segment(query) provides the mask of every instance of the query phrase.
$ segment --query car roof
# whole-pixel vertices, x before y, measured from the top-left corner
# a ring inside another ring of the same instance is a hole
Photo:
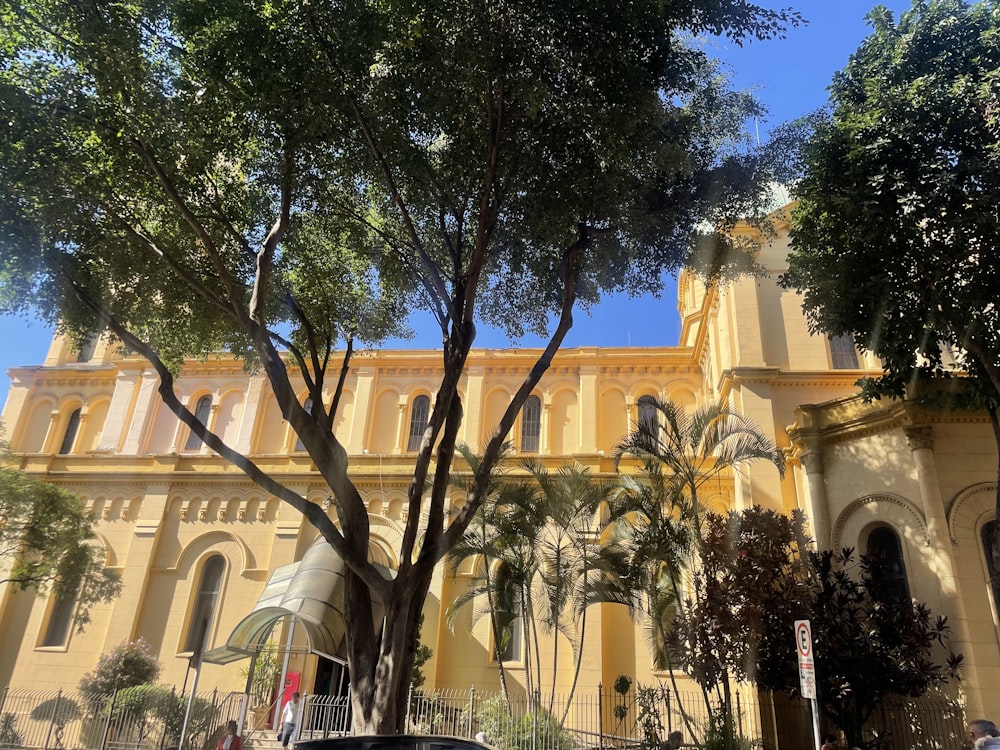
[[[296,750],[491,750],[490,746],[471,739],[434,735],[364,735],[362,736],[348,736],[299,742],[295,744]]]

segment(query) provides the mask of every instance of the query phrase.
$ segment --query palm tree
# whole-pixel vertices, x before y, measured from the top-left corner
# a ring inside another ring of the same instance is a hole
[[[529,461],[522,464],[529,477],[499,481],[491,499],[452,556],[452,568],[473,554],[483,558],[475,583],[454,601],[448,612],[453,622],[457,610],[479,597],[485,597],[494,632],[494,646],[501,675],[503,668],[502,654],[516,619],[520,617],[524,628],[526,688],[532,700],[540,696],[542,673],[539,644],[542,635],[553,635],[552,680],[547,709],[551,714],[555,700],[555,677],[562,639],[568,640],[572,648],[574,673],[566,713],[574,695],[582,663],[582,645],[586,630],[587,608],[596,601],[626,601],[630,595],[619,574],[623,565],[620,552],[602,548],[596,523],[602,504],[607,502],[613,485],[594,479],[587,469],[565,466],[553,474],[538,462]],[[488,613],[478,610],[473,617],[480,617]]]
[[[603,505],[607,504],[614,487],[611,483],[595,479],[585,467],[562,467],[553,475],[539,462],[529,461],[524,464],[533,480],[529,486],[536,488],[535,497],[528,498],[532,508],[544,508],[545,523],[539,530],[535,547],[536,569],[530,594],[535,620],[546,634],[553,634],[552,677],[548,710],[553,711],[555,699],[555,680],[562,637],[568,641],[572,649],[573,679],[563,715],[564,721],[575,693],[581,668],[589,605],[602,601],[628,602],[629,592],[622,584],[623,559],[619,550],[603,546],[600,540],[599,515]]]
[[[522,538],[517,527],[511,524],[512,516],[509,511],[511,496],[509,490],[503,498],[498,492],[501,473],[498,469],[486,490],[487,498],[459,542],[450,550],[447,561],[453,575],[466,560],[471,560],[475,570],[475,577],[472,585],[455,599],[447,611],[448,625],[453,629],[458,612],[467,604],[484,596],[487,606],[473,611],[473,624],[484,616],[489,617],[495,659],[505,703],[510,707],[510,697],[503,657],[517,619],[521,615],[524,584],[522,571],[526,566],[515,552]],[[464,444],[457,447],[474,475],[478,467],[480,458]],[[467,489],[462,476],[452,476],[452,484],[460,489]]]
[[[636,597],[632,612],[643,612],[649,623],[648,630],[655,664],[669,669],[674,692],[678,691],[670,654],[672,609],[683,613],[685,605],[681,582],[701,544],[702,507],[698,493],[707,483],[716,482],[724,471],[738,471],[743,464],[762,460],[772,462],[783,476],[785,456],[753,422],[722,403],[710,404],[691,411],[666,400],[649,400],[655,418],[642,418],[616,448],[617,463],[627,456],[640,460],[642,473],[633,477],[624,476],[615,507],[616,535],[630,551],[632,566],[630,577]],[[723,714],[727,727],[731,721],[729,682],[724,685]],[[700,686],[710,713],[711,707],[706,686]],[[695,735],[688,717],[684,716],[689,731]]]
[[[682,499],[687,505],[687,515],[697,523],[701,513],[698,493],[701,488],[727,470],[738,470],[741,465],[760,460],[772,462],[783,476],[784,456],[771,439],[765,436],[754,422],[722,403],[708,404],[690,412],[684,407],[665,400],[654,399],[649,402],[653,407],[656,418],[643,420],[636,424],[632,432],[622,439],[616,448],[617,461],[627,456],[639,459],[644,464],[651,462],[662,465],[670,482],[675,483]]]

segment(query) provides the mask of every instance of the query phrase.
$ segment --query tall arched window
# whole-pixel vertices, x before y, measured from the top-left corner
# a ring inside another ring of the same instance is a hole
[[[300,436],[297,435],[295,444],[294,449],[296,451],[304,451],[305,449],[304,445]],[[303,409],[308,413],[312,413],[311,412],[313,401],[311,397],[307,398],[303,405]]]
[[[1000,567],[993,558],[992,550],[997,536],[1000,531],[1000,524],[996,520],[986,523],[981,529],[981,539],[988,570],[993,597],[993,605],[998,617],[1000,617]]]
[[[40,647],[61,647],[66,645],[72,624],[77,602],[77,592],[64,592],[62,595],[55,594],[45,626],[44,634],[40,643]]]
[[[73,448],[79,430],[81,419],[81,409],[78,408],[73,411],[68,420],[66,428],[58,453],[61,454],[69,454]]]
[[[197,420],[207,427],[211,409],[212,396],[206,395],[198,399],[194,415]],[[202,441],[200,437],[193,431],[190,432],[184,447],[185,450],[195,450],[201,447]]]
[[[829,337],[829,344],[830,348],[832,365],[833,369],[858,369],[859,365],[858,357],[852,336],[841,335]]]
[[[910,598],[904,560],[899,536],[892,529],[885,527],[879,527],[872,531],[868,537],[867,555],[874,563],[872,574],[876,584],[876,594],[881,602],[888,605],[902,601],[907,603]]]
[[[521,438],[520,447],[522,452],[535,452],[539,451],[540,437],[541,409],[540,397],[532,395],[527,398],[522,408],[521,423]]]
[[[646,395],[639,398],[637,408],[638,424],[640,428],[646,428],[651,435],[657,435],[659,426],[655,399],[651,396]]]
[[[427,395],[419,395],[412,401],[410,424],[408,433],[407,450],[414,451],[419,449],[429,420],[430,400]]]
[[[499,660],[503,662],[518,662],[523,660],[523,631],[522,618],[519,616],[511,622],[507,641],[500,652],[499,656]]]
[[[220,555],[213,555],[203,564],[199,585],[196,591],[194,604],[184,644],[184,650],[188,652],[195,652],[204,646],[207,633],[211,625],[219,598],[225,567],[225,559]]]

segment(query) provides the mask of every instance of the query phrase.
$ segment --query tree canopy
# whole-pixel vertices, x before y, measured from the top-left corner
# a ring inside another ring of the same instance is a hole
[[[784,283],[801,290],[814,326],[835,335],[847,334],[882,358],[887,372],[875,387],[899,396],[917,368],[941,368],[943,351],[956,351],[963,367],[991,382],[995,400],[1000,390],[1000,314],[995,303],[1000,291],[1000,271],[995,252],[1000,232],[995,213],[1000,191],[1000,107],[996,94],[1000,65],[999,20],[996,2],[971,4],[962,0],[918,1],[895,22],[891,13],[879,6],[869,16],[873,31],[830,85],[832,114],[817,130],[804,150],[805,174],[795,191],[800,202],[793,218],[791,255]]]
[[[879,355],[886,373],[865,383],[868,396],[902,396],[921,376],[949,376],[955,368],[975,377],[955,383],[954,396],[938,388],[951,404],[986,404],[1000,449],[1000,427],[995,416],[1000,397],[1000,269],[996,250],[1000,236],[996,210],[1000,194],[1000,109],[996,93],[1000,74],[1000,14],[993,0],[972,4],[963,0],[918,1],[897,20],[882,6],[868,16],[874,30],[831,83],[831,111],[802,149],[804,174],[795,191],[800,202],[793,215],[792,250],[783,283],[800,291],[813,329],[853,337],[857,345]],[[1000,546],[992,554],[1000,561]]]
[[[93,527],[96,520],[79,497],[68,491],[40,481],[8,467],[0,468],[0,582],[75,601],[74,620],[80,627],[89,621],[91,605],[114,598],[121,589],[120,575],[105,568],[106,552],[96,540]]]
[[[724,232],[739,218],[758,215],[767,199],[768,160],[748,147],[744,120],[760,111],[752,96],[734,90],[694,36],[722,34],[737,42],[780,36],[799,16],[737,0],[638,1],[622,7],[592,0],[470,3],[451,0],[204,2],[193,0],[0,0],[0,310],[33,310],[79,336],[103,327],[155,366],[164,403],[202,440],[268,491],[302,512],[346,562],[347,657],[352,677],[355,726],[368,731],[399,730],[420,612],[435,566],[469,526],[515,418],[571,326],[574,303],[595,301],[603,288],[640,293],[658,289],[663,272],[687,265],[713,275],[752,265],[752,251]],[[333,425],[353,347],[399,333],[407,309],[429,309],[441,330],[443,371],[410,481],[407,519],[395,578],[388,582],[368,559],[368,513]],[[227,351],[264,371],[279,408],[331,489],[337,521],[206,429],[173,389],[182,356]],[[487,441],[463,511],[449,519],[444,505],[462,410],[458,384],[480,319],[515,333],[552,330],[546,347]],[[386,607],[380,624],[372,616],[373,599]]]

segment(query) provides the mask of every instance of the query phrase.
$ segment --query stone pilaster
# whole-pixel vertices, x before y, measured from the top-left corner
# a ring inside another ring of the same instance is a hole
[[[808,496],[808,506],[817,550],[824,550],[829,549],[832,542],[832,532],[829,505],[826,492],[822,446],[817,438],[807,441],[807,450],[798,457],[805,471]]]
[[[929,425],[910,425],[903,430],[915,464],[923,511],[927,527],[927,541],[933,553],[927,556],[930,569],[940,582],[944,613],[952,624],[952,641],[954,649],[958,652],[970,655],[973,649],[969,627],[956,570],[952,545],[948,532],[946,515],[935,461],[933,428]],[[975,688],[966,692],[967,707],[971,715],[983,715],[983,709],[980,693],[975,687],[980,685],[974,658],[968,658],[963,667],[963,678],[966,684]]]

